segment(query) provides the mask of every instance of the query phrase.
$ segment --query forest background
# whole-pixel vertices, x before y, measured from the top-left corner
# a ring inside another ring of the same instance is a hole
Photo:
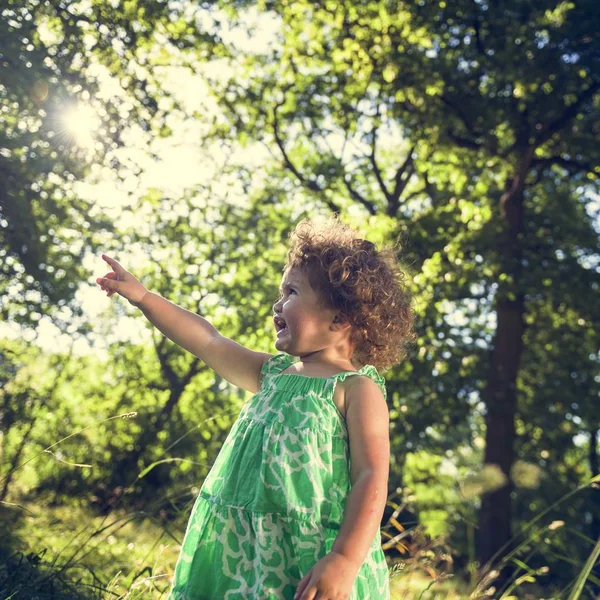
[[[107,270],[100,253],[112,255],[154,292],[209,319],[221,333],[252,349],[275,353],[271,311],[285,258],[287,234],[301,218],[337,213],[378,245],[397,243],[415,296],[418,340],[407,361],[386,372],[391,423],[392,456],[388,505],[382,524],[382,540],[394,577],[395,597],[595,598],[600,591],[599,435],[600,225],[600,13],[591,0],[428,1],[218,2],[115,0],[6,0],[0,12],[0,598],[164,598],[194,497],[248,394],[228,384],[196,358],[164,338],[128,302],[103,297],[94,280]]]

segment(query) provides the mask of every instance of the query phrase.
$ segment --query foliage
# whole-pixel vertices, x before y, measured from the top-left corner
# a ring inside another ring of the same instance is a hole
[[[198,29],[193,20],[202,9],[172,1],[150,3],[130,1],[124,3],[88,2],[48,2],[7,0],[0,13],[0,243],[0,313],[5,320],[10,319],[33,328],[43,315],[50,314],[69,334],[74,334],[73,318],[83,316],[79,306],[73,300],[77,283],[87,276],[80,262],[88,251],[96,252],[103,243],[99,232],[116,233],[111,219],[78,193],[76,183],[92,172],[97,179],[105,165],[123,177],[139,168],[124,160],[118,149],[130,142],[131,129],[135,124],[137,138],[162,132],[168,115],[179,109],[177,103],[167,98],[160,102],[160,68],[168,55],[171,64],[176,64],[175,54],[190,47],[217,49],[216,40]],[[82,146],[76,140],[86,119],[96,119],[98,132]],[[57,309],[68,302],[73,316],[60,316]],[[89,331],[84,325],[79,334]]]
[[[409,238],[406,260],[414,270],[421,322],[418,354],[389,381],[400,434],[395,445],[397,466],[403,463],[402,449],[444,452],[466,438],[474,418],[485,417],[485,462],[499,465],[508,484],[484,495],[480,523],[480,555],[484,561],[510,537],[510,499],[522,493],[513,474],[525,463],[540,465],[540,455],[524,453],[525,429],[544,428],[546,388],[536,378],[542,359],[553,374],[571,363],[571,377],[551,384],[563,399],[579,397],[573,382],[585,377],[586,399],[598,399],[598,381],[588,377],[598,367],[598,230],[592,218],[600,162],[597,148],[599,87],[597,18],[589,1],[565,3],[414,2],[301,2],[263,3],[264,12],[281,23],[276,41],[264,52],[231,51],[236,69],[228,80],[214,79],[211,83],[232,124],[229,134],[262,141],[279,152],[281,181],[294,182],[315,203],[350,213],[355,204],[373,216],[396,221],[390,236]],[[591,343],[570,348],[567,362],[562,351],[548,354],[544,348],[557,346],[565,331],[580,331]],[[573,444],[578,429],[563,423],[573,434],[562,442],[561,453],[582,456],[583,450]],[[590,432],[590,470],[597,468],[596,423]],[[530,514],[519,501],[518,520]],[[574,483],[561,476],[561,491]]]
[[[352,225],[361,224],[373,242],[404,241],[404,262],[418,298],[419,342],[415,355],[388,375],[393,450],[390,489],[404,493],[397,521],[407,530],[412,520],[432,535],[444,534],[455,565],[467,575],[476,573],[474,538],[482,494],[498,487],[506,473],[481,464],[506,404],[490,400],[489,387],[500,334],[512,334],[509,356],[520,356],[515,378],[514,440],[509,440],[512,525],[516,534],[545,509],[547,520],[519,559],[529,567],[520,573],[566,589],[582,571],[600,533],[598,489],[590,486],[554,508],[553,504],[598,472],[598,334],[600,330],[598,212],[598,13],[590,0],[571,2],[345,2],[221,2],[222,14],[211,2],[39,3],[9,2],[0,14],[0,308],[3,318],[34,328],[44,314],[73,337],[112,334],[131,316],[118,301],[94,323],[78,322],[84,311],[74,291],[92,276],[82,258],[112,249],[150,289],[209,319],[223,334],[257,350],[272,351],[271,313],[289,229],[302,217],[336,210]],[[108,514],[125,504],[173,517],[191,498],[225,437],[243,397],[196,360],[153,331],[147,344],[114,342],[104,360],[62,351],[46,356],[24,341],[2,343],[0,357],[0,499],[15,504],[39,497],[51,504],[93,504]],[[114,176],[119,182],[135,181],[141,167],[121,152],[123,145],[174,136],[174,114],[204,123],[207,133],[198,144],[220,143],[226,157],[211,179],[174,197],[157,188],[131,196],[131,206],[110,214],[78,196],[76,181]],[[178,64],[208,83],[223,113],[190,112],[163,90],[162,69]],[[77,146],[62,127],[64,110],[75,101],[92,104],[99,116],[101,134],[87,147]],[[253,51],[238,43],[255,15],[278,24],[268,50]],[[274,159],[257,167],[226,153],[239,145],[251,150],[266,145]],[[506,217],[515,205],[522,208],[521,230],[512,232]],[[502,320],[513,301],[522,319],[522,330]],[[246,207],[235,204],[232,180],[248,199]],[[559,519],[566,525],[545,538],[544,530]],[[598,572],[591,570],[587,589],[598,584]],[[161,507],[144,504],[160,492]],[[132,411],[138,416],[125,420],[112,417]],[[26,551],[38,557],[41,545]]]

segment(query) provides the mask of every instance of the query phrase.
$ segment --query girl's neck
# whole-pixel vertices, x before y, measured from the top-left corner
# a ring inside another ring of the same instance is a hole
[[[316,357],[312,359],[311,355],[305,355],[304,357],[300,356],[297,357],[297,364],[303,368],[310,370],[318,370],[320,369],[325,370],[334,369],[332,370],[348,371],[359,370],[363,365],[360,364],[352,360],[342,360],[330,361],[318,360]]]

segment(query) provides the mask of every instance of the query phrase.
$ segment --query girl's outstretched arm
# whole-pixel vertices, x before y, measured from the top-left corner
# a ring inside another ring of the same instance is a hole
[[[295,599],[310,600],[314,598],[347,598],[355,578],[368,553],[370,546],[378,533],[387,499],[387,488],[389,473],[390,447],[389,438],[389,413],[385,399],[377,384],[365,375],[346,379],[346,417],[350,443],[352,488],[347,500],[344,518],[338,535],[329,554],[319,561],[300,581]]]
[[[149,321],[167,337],[175,343],[199,358],[219,375],[236,386],[254,393],[258,391],[260,384],[260,373],[264,362],[270,358],[271,354],[253,351],[224,336],[206,319],[173,303],[159,295],[149,291],[130,273],[123,268],[117,261],[103,254],[102,257],[114,270],[96,281],[109,296],[116,293],[128,299],[130,303],[140,309]]]

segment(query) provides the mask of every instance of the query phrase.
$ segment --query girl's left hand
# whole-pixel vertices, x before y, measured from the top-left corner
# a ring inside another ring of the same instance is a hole
[[[350,593],[355,579],[358,573],[359,567],[339,552],[332,551],[319,560],[306,574],[299,583],[294,600],[346,600],[350,597]]]

